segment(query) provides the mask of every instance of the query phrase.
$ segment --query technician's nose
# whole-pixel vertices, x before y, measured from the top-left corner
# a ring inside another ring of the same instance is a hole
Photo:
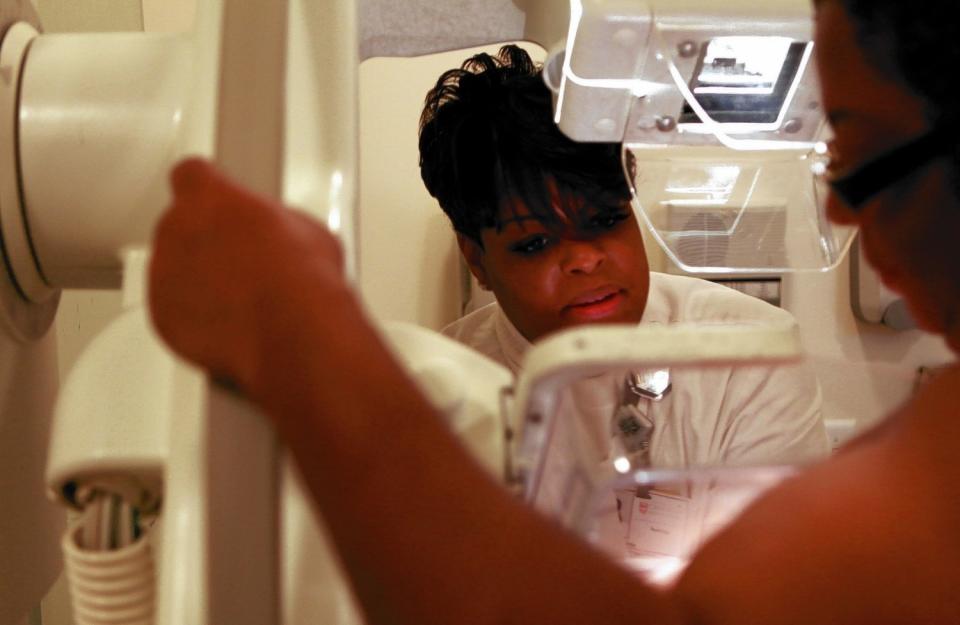
[[[605,259],[605,253],[599,245],[589,240],[566,240],[564,244],[562,267],[565,274],[590,274],[602,265]]]

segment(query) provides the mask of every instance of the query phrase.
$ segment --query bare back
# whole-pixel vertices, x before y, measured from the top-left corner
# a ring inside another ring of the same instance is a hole
[[[677,593],[698,611],[693,622],[753,624],[908,624],[960,622],[960,411],[955,394],[960,385],[960,366],[953,365],[925,385],[916,396],[876,429],[820,465],[790,481],[755,503],[736,523],[705,547],[678,585]]]

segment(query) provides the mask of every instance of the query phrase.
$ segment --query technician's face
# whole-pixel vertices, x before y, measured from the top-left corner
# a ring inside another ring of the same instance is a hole
[[[851,209],[834,196],[828,201],[828,212],[834,221],[859,225],[862,245],[868,259],[877,269],[886,285],[903,294],[919,324],[927,330],[945,334],[954,351],[960,351],[960,207],[950,179],[951,160],[938,157],[912,175],[880,192],[857,210]],[[835,134],[835,147],[841,171],[850,170],[875,157],[922,134],[930,126],[923,115],[923,102],[870,64],[856,42],[852,22],[840,5],[833,0],[826,0],[818,6],[816,35],[817,57],[822,86],[823,102]]]
[[[629,205],[613,211],[589,211],[583,223],[565,223],[547,226],[531,216],[525,206],[517,203],[515,213],[505,210],[503,227],[499,230],[490,227],[482,232],[483,249],[468,240],[461,240],[461,248],[475,276],[493,291],[501,308],[521,333],[531,342],[560,329],[587,323],[635,323],[640,320],[646,303],[649,284],[649,272],[640,231]]]

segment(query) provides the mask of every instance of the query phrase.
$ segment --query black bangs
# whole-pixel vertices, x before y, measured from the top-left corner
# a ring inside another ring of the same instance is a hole
[[[618,164],[619,154],[599,154],[608,158],[603,161],[607,166],[601,171],[567,171],[561,168],[533,169],[508,157],[499,161],[495,181],[498,197],[504,198],[495,222],[487,225],[501,229],[505,220],[514,220],[519,217],[518,210],[521,204],[525,214],[534,217],[544,225],[553,226],[563,223],[581,223],[599,212],[619,212],[630,199],[631,193]]]
[[[419,141],[421,176],[429,192],[436,198],[458,232],[480,244],[482,229],[501,226],[503,209],[515,213],[518,201],[528,212],[546,224],[560,221],[557,208],[571,221],[579,221],[582,212],[622,205],[631,195],[622,171],[620,144],[581,144],[566,138],[553,122],[552,97],[535,65],[523,49],[505,45],[495,57],[483,53],[470,58],[458,69],[446,71],[428,94],[422,115]]]

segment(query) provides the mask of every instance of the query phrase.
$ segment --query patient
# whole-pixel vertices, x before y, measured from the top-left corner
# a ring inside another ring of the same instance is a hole
[[[327,526],[369,623],[449,624],[582,623],[685,625],[912,625],[960,623],[960,459],[959,368],[954,362],[876,429],[825,462],[772,490],[701,551],[672,590],[656,590],[512,497],[469,457],[439,415],[411,383],[370,324],[344,276],[338,241],[320,224],[247,191],[206,163],[192,160],[173,172],[173,203],[158,227],[151,264],[150,305],[160,335],[179,353],[217,377],[231,380],[270,417],[290,448]],[[831,199],[831,217],[860,225],[869,258],[904,296],[922,327],[944,336],[954,351],[960,351],[960,162],[957,157],[957,89],[941,72],[960,63],[955,1],[820,0],[816,38],[824,103],[837,137],[831,170],[841,197]],[[893,175],[875,176],[876,163],[900,161]]]
[[[673,589],[658,591],[519,502],[471,460],[442,419],[408,379],[370,324],[344,276],[338,242],[321,224],[250,193],[205,162],[182,163],[173,173],[173,204],[157,229],[151,268],[150,303],[156,327],[174,350],[214,375],[231,380],[270,417],[295,456],[369,622],[419,625],[544,623],[570,625],[587,623],[682,625],[906,625],[960,623],[960,415],[956,399],[960,370],[956,363],[940,373],[882,425],[826,461],[769,492],[699,553]],[[816,38],[824,104],[837,136],[831,170],[837,194],[830,202],[831,217],[860,226],[869,259],[906,298],[917,321],[960,351],[960,163],[957,156],[958,92],[942,71],[960,63],[955,1],[820,0]],[[899,162],[892,175],[876,176],[877,163]]]
[[[496,57],[478,53],[459,68],[445,72],[427,96],[420,127],[420,163],[423,182],[451,220],[462,255],[480,286],[493,292],[497,300],[445,328],[444,333],[518,372],[529,344],[564,328],[593,323],[666,323],[685,322],[761,324],[794,324],[788,312],[709,281],[649,272],[641,234],[631,204],[631,191],[624,173],[620,143],[576,143],[561,133],[553,121],[551,95],[527,52],[516,46],[504,46]],[[661,402],[642,402],[646,425],[653,426],[647,461],[655,466],[678,466],[785,462],[823,456],[829,447],[820,415],[820,392],[810,368],[798,366],[674,370],[672,392]],[[577,411],[591,420],[590,435],[602,458],[610,441],[610,419],[622,398],[619,378],[577,385],[571,398]]]

